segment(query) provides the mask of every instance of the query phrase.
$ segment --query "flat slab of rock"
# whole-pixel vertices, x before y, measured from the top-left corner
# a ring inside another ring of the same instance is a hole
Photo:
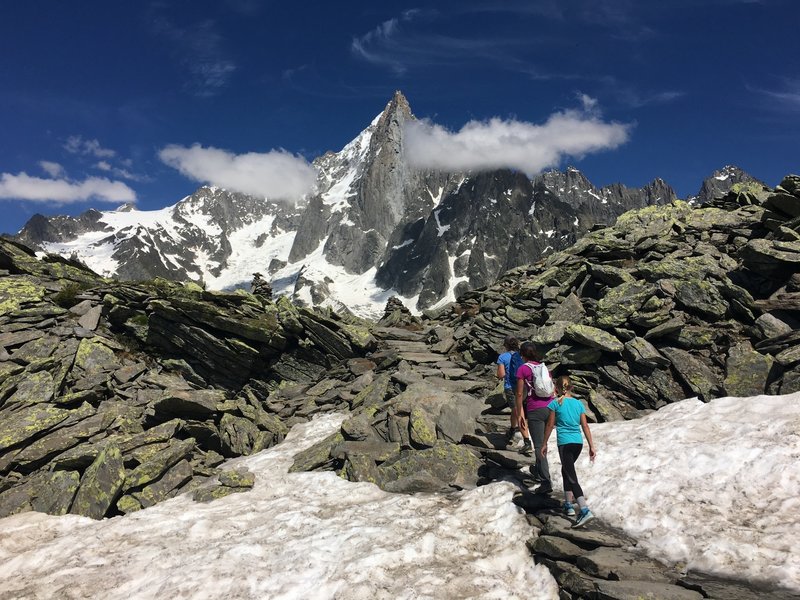
[[[608,526],[598,519],[594,520],[591,525],[591,529],[581,528],[572,530],[572,522],[562,517],[550,517],[545,524],[542,533],[546,535],[554,535],[563,537],[576,543],[613,548],[623,548],[636,546],[637,541],[623,533]]]
[[[195,491],[193,495],[193,501],[206,503],[235,493],[239,493],[249,491],[254,486],[255,478],[253,474],[246,470],[240,469],[241,470],[224,471],[218,475],[219,484],[201,488]]]
[[[429,347],[424,341],[414,341],[416,342],[401,340],[385,340],[385,345],[390,348],[402,351],[419,352],[423,352],[428,351]]]
[[[154,403],[153,408],[157,414],[165,413],[183,417],[204,417],[214,413],[217,409],[218,404],[225,401],[225,393],[220,390],[168,390],[163,397]]]
[[[703,595],[698,592],[675,585],[648,581],[629,581],[599,581],[595,584],[596,588],[595,598],[599,600],[703,600]]]
[[[481,451],[484,456],[502,466],[514,469],[522,468],[534,464],[534,460],[532,456],[528,456],[516,451],[503,450],[499,449],[490,449],[487,451]]]
[[[536,552],[543,554],[554,560],[574,560],[574,558],[580,556],[587,551],[562,537],[542,535],[535,539],[532,549]]]
[[[468,374],[467,370],[460,367],[439,367],[444,376],[449,379],[457,379],[463,377]]]
[[[400,328],[388,327],[375,327],[372,332],[374,336],[387,340],[399,340],[420,342],[425,340],[425,335],[422,333]]]
[[[726,579],[702,573],[690,573],[678,581],[680,585],[689,589],[697,591],[705,598],[713,600],[749,600],[753,599],[764,600],[796,600],[800,595],[795,591],[776,588],[772,586],[761,586],[755,583]]]
[[[437,363],[443,361],[444,355],[427,352],[401,352],[401,357],[410,363],[414,363],[418,364],[423,363]]]
[[[57,425],[69,417],[73,412],[44,404],[37,404],[16,411],[4,417],[0,424],[0,451],[37,436],[40,433]]]
[[[673,573],[665,566],[651,558],[635,554],[619,548],[599,547],[578,558],[577,565],[582,570],[592,576],[604,579],[627,580],[671,583],[678,578],[677,573]]]
[[[554,561],[546,558],[541,561],[550,571],[558,583],[561,590],[566,590],[575,595],[571,597],[586,598],[593,598],[596,591],[596,585],[597,579],[589,576],[578,568],[573,564],[565,561]]]
[[[38,338],[43,334],[37,330],[23,330],[21,331],[5,333],[0,334],[0,347],[9,348],[20,345]]]
[[[136,363],[136,364],[124,366],[113,373],[113,377],[116,382],[120,384],[126,383],[139,375],[147,369],[147,366],[143,363]]]
[[[395,442],[385,442],[379,441],[368,440],[364,441],[347,441],[340,444],[331,451],[331,455],[336,458],[340,458],[347,456],[365,455],[370,457],[377,462],[383,462],[399,454],[400,450],[400,444]]]
[[[85,313],[79,320],[79,325],[88,330],[93,331],[97,328],[102,312],[102,306],[96,306]]]
[[[766,313],[755,319],[755,324],[764,336],[767,339],[790,333],[793,331],[792,327],[771,313]]]
[[[616,353],[622,352],[624,346],[616,337],[609,333],[598,328],[592,327],[587,325],[573,324],[566,328],[566,335],[578,343],[607,352]]]
[[[78,316],[83,316],[92,309],[93,303],[89,300],[83,300],[69,309],[69,313],[70,312]]]
[[[491,434],[491,438],[486,435],[478,433],[470,434],[472,433],[464,435],[461,442],[479,449],[502,450],[505,448],[505,436],[500,434]]]

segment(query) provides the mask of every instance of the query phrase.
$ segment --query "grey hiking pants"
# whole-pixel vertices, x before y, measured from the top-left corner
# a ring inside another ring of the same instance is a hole
[[[534,454],[536,462],[535,474],[540,479],[543,486],[552,486],[548,462],[545,456],[540,453],[543,446],[545,425],[551,411],[546,407],[542,407],[531,411],[527,411],[527,420],[528,426],[533,442],[535,451]]]

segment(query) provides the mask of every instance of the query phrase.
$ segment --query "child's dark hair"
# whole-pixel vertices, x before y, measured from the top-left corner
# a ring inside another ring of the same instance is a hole
[[[540,361],[541,359],[541,354],[536,347],[532,342],[524,342],[520,347],[519,352],[523,359],[527,360]]]
[[[519,350],[520,344],[519,340],[513,336],[507,336],[504,340],[503,344],[506,349],[510,351],[515,351]]]
[[[563,403],[563,398],[572,392],[572,385],[568,376],[564,375],[555,378],[554,382],[556,394],[557,395],[559,404]]]

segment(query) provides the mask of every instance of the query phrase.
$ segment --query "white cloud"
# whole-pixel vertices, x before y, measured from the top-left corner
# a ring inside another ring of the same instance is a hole
[[[112,170],[112,166],[106,161],[99,161],[99,162],[95,164],[95,167],[100,170],[106,171],[110,171]]]
[[[317,174],[315,169],[303,158],[282,150],[275,150],[265,153],[249,153],[237,155],[222,149],[195,144],[190,147],[170,145],[160,150],[159,157],[164,163],[178,170],[185,176],[193,180],[218,186],[231,190],[255,196],[277,199],[297,199],[313,190]]]
[[[48,179],[30,176],[23,172],[18,174],[0,173],[0,199],[16,199],[20,200],[65,203],[77,202],[92,199],[107,202],[131,202],[136,200],[136,193],[123,182],[114,181],[104,178],[90,177],[82,181],[71,181],[64,179]]]
[[[567,110],[552,114],[543,125],[497,118],[486,121],[470,121],[457,132],[451,132],[443,127],[427,121],[406,122],[405,151],[406,160],[414,167],[446,171],[487,170],[498,168],[513,168],[532,175],[559,164],[566,157],[580,157],[589,153],[616,148],[628,140],[630,125],[603,121],[596,112],[596,102],[588,96],[580,96],[585,110]]]
[[[42,170],[52,177],[59,177],[65,173],[64,167],[58,163],[43,160],[38,163],[42,169]]]
[[[114,150],[103,148],[97,139],[85,139],[81,136],[77,135],[68,138],[64,145],[64,149],[73,154],[91,155],[98,158],[109,158],[117,155]]]
[[[591,112],[597,109],[598,105],[597,99],[591,97],[583,93],[579,93],[578,96],[582,104],[584,111]]]

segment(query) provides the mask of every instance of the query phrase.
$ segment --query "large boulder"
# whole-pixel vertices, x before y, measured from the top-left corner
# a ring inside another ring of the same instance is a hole
[[[80,475],[77,471],[40,472],[24,480],[20,484],[10,488],[0,494],[0,518],[14,514],[31,510],[56,515],[63,515],[68,512],[79,486]]]
[[[455,488],[473,487],[477,482],[479,477],[478,472],[482,464],[478,456],[463,446],[440,440],[430,449],[403,452],[397,460],[382,465],[378,468],[383,489],[396,492],[418,492],[423,491],[432,492]]]
[[[103,518],[116,501],[124,483],[126,475],[120,450],[116,446],[110,445],[103,449],[93,463],[84,473],[70,511],[71,513],[98,519]]]
[[[733,396],[752,396],[764,394],[774,361],[773,357],[756,352],[749,343],[744,342],[736,346],[730,348],[726,362],[726,374],[723,384],[726,394]]]
[[[616,337],[609,333],[600,329],[586,325],[572,324],[566,330],[566,335],[578,343],[607,352],[614,353],[619,353],[623,351],[624,345]]]

